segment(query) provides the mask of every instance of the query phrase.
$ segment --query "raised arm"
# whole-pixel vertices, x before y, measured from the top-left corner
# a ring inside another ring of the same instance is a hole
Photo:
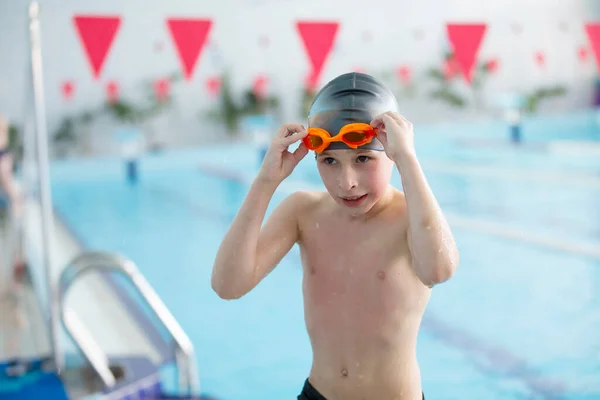
[[[390,112],[379,115],[372,121],[372,125],[379,129],[378,138],[382,143],[389,158],[395,163],[400,174],[407,204],[409,229],[408,227],[407,238],[412,257],[413,268],[421,281],[429,287],[447,280],[452,276],[458,266],[459,255],[453,235],[438,203],[427,181],[416,155],[414,147],[413,130],[412,124],[397,113]]]
[[[302,194],[298,193],[292,195],[285,199],[275,208],[262,229],[261,226],[273,189],[256,181],[252,186],[239,212],[222,242],[215,260],[212,278],[212,287],[222,299],[236,299],[241,297],[252,289],[270,272],[278,265],[281,260],[298,240],[298,232],[297,213],[301,210]]]
[[[237,299],[251,290],[277,265],[298,239],[297,213],[301,205],[302,193],[291,195],[278,205],[263,228],[261,228],[268,206],[277,187],[292,171],[298,163],[308,153],[302,143],[294,153],[287,152],[288,146],[306,136],[306,132],[301,125],[284,125],[273,141],[266,155],[260,172],[250,189],[239,211],[220,245],[213,267],[212,288],[223,299]]]

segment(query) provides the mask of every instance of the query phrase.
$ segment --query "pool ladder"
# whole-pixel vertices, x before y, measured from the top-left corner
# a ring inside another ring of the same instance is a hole
[[[102,351],[82,323],[75,312],[65,305],[66,294],[75,281],[91,271],[107,271],[119,273],[130,282],[174,340],[174,358],[176,364],[179,388],[181,392],[191,396],[199,393],[199,380],[195,362],[194,349],[191,341],[157,294],[133,262],[118,255],[104,252],[87,252],[78,256],[65,268],[60,277],[58,292],[60,312],[62,323],[67,333],[101,380],[105,388],[109,390],[117,385],[117,379],[111,371],[108,358]]]

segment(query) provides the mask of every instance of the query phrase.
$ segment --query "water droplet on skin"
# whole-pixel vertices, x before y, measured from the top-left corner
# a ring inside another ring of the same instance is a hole
[[[316,226],[316,228],[319,229],[319,224],[317,221]]]

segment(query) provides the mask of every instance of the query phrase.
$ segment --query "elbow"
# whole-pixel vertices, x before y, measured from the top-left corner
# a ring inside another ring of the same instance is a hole
[[[243,294],[238,293],[231,288],[226,285],[222,283],[218,283],[213,279],[211,286],[213,290],[221,299],[228,300],[232,300],[239,299]]]
[[[221,299],[226,300],[235,300],[240,298],[244,295],[242,294],[236,293],[236,292],[212,288],[215,292]]]
[[[228,282],[224,279],[217,278],[214,274],[211,281],[211,286],[213,291],[222,299],[227,300],[235,300],[240,298],[247,292],[238,289],[230,282]]]
[[[458,255],[451,257],[437,260],[431,264],[433,266],[429,270],[424,279],[422,279],[423,283],[430,287],[443,283],[449,280],[454,274],[458,266]]]
[[[436,285],[447,281],[453,276],[455,269],[452,264],[438,264],[434,269],[430,277],[431,285]]]

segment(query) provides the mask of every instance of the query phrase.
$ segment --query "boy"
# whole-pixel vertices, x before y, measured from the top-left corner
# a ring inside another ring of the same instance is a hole
[[[397,113],[398,106],[393,94],[379,82],[366,74],[352,73],[339,76],[328,84],[316,95],[309,113],[310,134],[301,125],[291,124],[282,127],[272,142],[260,170],[221,245],[214,264],[212,287],[223,299],[238,299],[256,286],[280,261],[296,242],[300,247],[303,269],[303,288],[306,324],[313,351],[313,364],[298,400],[415,400],[423,398],[419,368],[416,357],[416,342],[421,319],[433,286],[450,278],[458,265],[458,253],[452,234],[420,168],[414,149],[412,125]],[[267,207],[276,188],[308,153],[308,147],[314,149],[319,172],[327,193],[296,192],[281,202],[261,229]],[[394,164],[400,173],[405,194],[392,187],[390,181]],[[301,145],[292,153],[287,151],[288,146],[301,140]]]

